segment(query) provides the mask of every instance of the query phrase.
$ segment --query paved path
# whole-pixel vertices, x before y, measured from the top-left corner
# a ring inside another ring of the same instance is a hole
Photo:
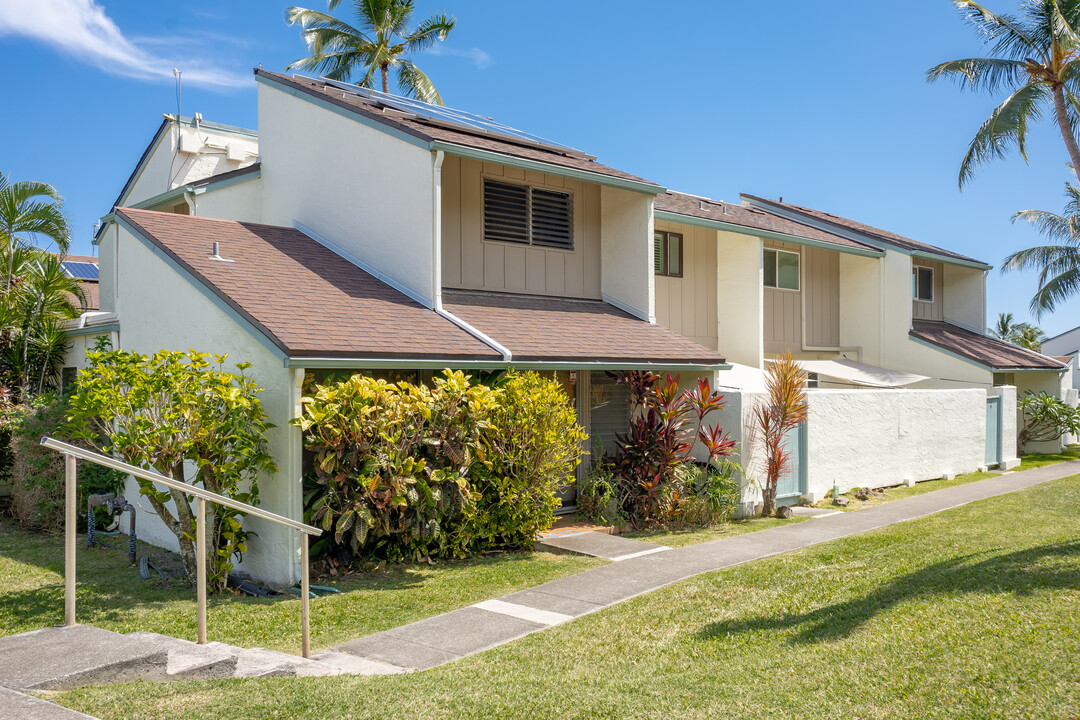
[[[403,668],[426,669],[500,645],[688,578],[910,520],[994,496],[1022,490],[1080,472],[1080,460],[1022,472],[1012,472],[988,479],[890,502],[857,511],[838,513],[803,522],[663,552],[650,552],[495,599],[346,643],[333,649]]]

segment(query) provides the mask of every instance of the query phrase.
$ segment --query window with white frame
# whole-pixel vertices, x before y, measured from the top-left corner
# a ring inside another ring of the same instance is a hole
[[[796,291],[800,290],[800,253],[776,249],[766,248],[763,252],[764,278],[764,287]]]
[[[484,179],[484,239],[490,241],[519,243],[568,250],[573,250],[573,196],[569,193],[530,186]]]
[[[933,286],[934,282],[933,272],[933,268],[922,266],[915,266],[912,270],[912,286],[913,298],[918,301],[925,302],[934,302]]]

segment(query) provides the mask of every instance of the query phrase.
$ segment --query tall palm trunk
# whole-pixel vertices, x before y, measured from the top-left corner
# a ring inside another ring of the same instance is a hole
[[[1055,84],[1052,88],[1057,123],[1070,157],[1074,172],[1080,179],[1080,148],[1077,143],[1073,129],[1069,120],[1063,85]]]
[[[385,62],[381,64],[382,92],[389,94],[388,74],[388,70],[389,64]],[[1076,166],[1080,169],[1080,163]]]

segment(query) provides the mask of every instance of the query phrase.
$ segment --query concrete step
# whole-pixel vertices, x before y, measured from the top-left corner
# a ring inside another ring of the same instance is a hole
[[[351,653],[341,652],[330,650],[326,650],[312,655],[311,659],[323,664],[339,668],[342,674],[357,675],[379,675],[404,673],[410,671],[405,668],[360,657]]]
[[[17,635],[0,638],[0,686],[15,690],[65,690],[85,686],[128,682],[136,680],[167,680],[168,650],[160,646],[94,627],[77,625],[72,627],[52,627]]]
[[[2,687],[0,687],[0,717],[12,720],[97,720],[93,717],[54,704],[45,700]]]
[[[574,553],[617,561],[629,559],[657,552],[669,551],[669,548],[638,540],[589,530],[541,537],[533,544],[539,549],[543,549]]]
[[[194,642],[150,632],[127,633],[127,637],[140,640],[150,645],[164,648],[168,651],[167,680],[202,680],[234,677],[239,661],[236,652],[208,645],[200,645]]]

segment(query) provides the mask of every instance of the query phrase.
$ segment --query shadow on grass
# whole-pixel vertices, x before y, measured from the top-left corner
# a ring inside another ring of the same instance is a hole
[[[722,639],[728,636],[761,631],[796,630],[789,638],[792,643],[818,643],[847,637],[879,614],[903,602],[933,596],[999,592],[1025,595],[1038,590],[1080,588],[1080,566],[1055,564],[1080,556],[1080,541],[1039,546],[977,561],[991,551],[942,560],[913,573],[898,577],[865,596],[826,606],[808,613],[780,615],[712,623],[697,633],[698,640]]]

